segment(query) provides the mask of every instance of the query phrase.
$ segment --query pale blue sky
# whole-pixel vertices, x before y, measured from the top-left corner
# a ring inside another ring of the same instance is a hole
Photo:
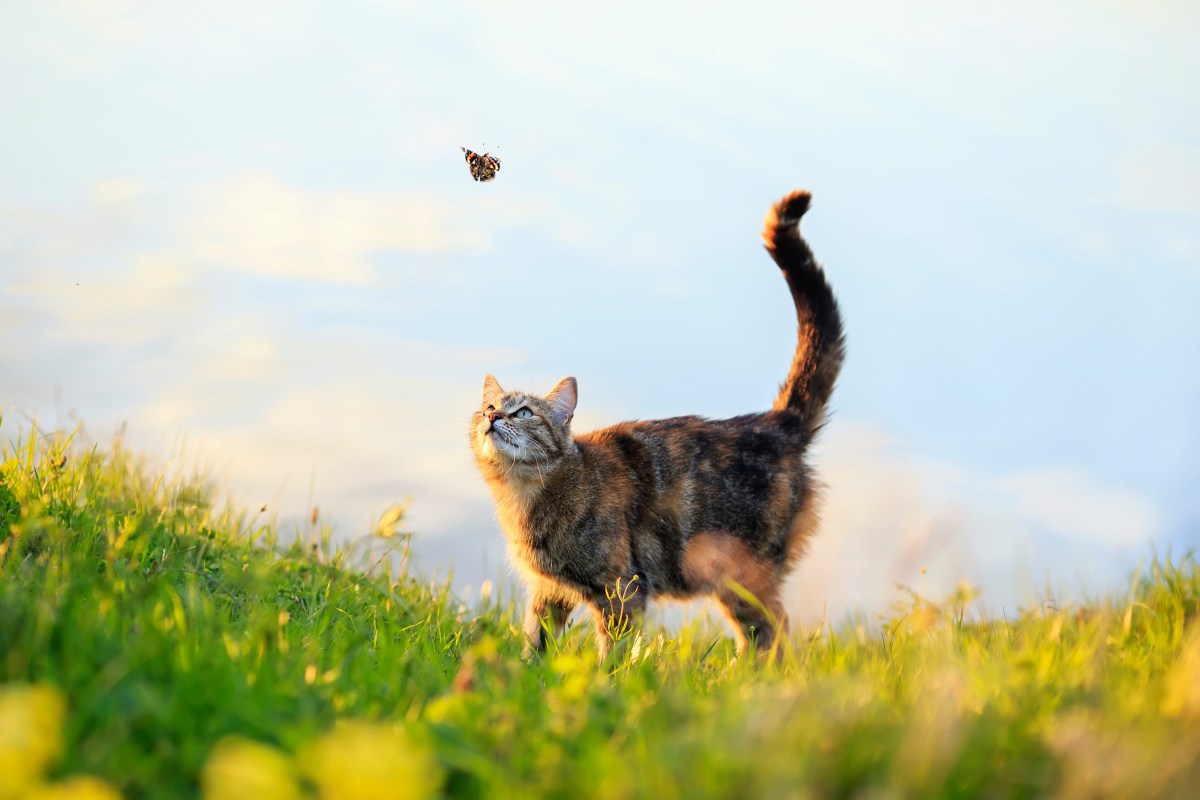
[[[502,543],[465,440],[466,422],[488,370],[506,385],[545,390],[566,373],[580,380],[579,430],[625,419],[696,413],[719,417],[765,408],[787,368],[795,327],[785,287],[757,241],[769,202],[796,186],[815,191],[805,230],[843,305],[851,350],[817,461],[831,483],[825,527],[794,587],[795,614],[886,606],[893,581],[912,582],[926,565],[931,592],[970,578],[994,608],[1028,601],[1047,580],[1067,593],[1110,587],[1152,550],[1200,545],[1200,52],[1200,9],[1190,3],[797,3],[604,5],[227,2],[192,4],[75,1],[0,6],[0,400],[9,437],[26,414],[64,426],[72,409],[99,441],[127,419],[133,443],[164,460],[211,465],[238,501],[299,519],[312,496],[342,535],[357,535],[392,501],[410,495],[421,563],[470,585],[501,568]],[[496,151],[505,165],[495,183],[472,183],[458,147]]]

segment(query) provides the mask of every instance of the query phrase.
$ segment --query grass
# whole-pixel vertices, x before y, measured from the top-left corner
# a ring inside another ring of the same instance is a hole
[[[634,630],[623,637],[610,663],[600,670],[585,629],[573,629],[540,661],[524,664],[512,604],[492,602],[467,610],[449,592],[393,566],[406,540],[394,512],[374,534],[336,550],[325,535],[285,544],[261,517],[214,507],[203,479],[172,476],[117,447],[102,451],[29,431],[0,453],[0,798],[23,796],[3,764],[38,763],[36,783],[90,774],[124,798],[338,797],[1200,797],[1200,571],[1194,558],[1155,558],[1123,591],[1070,609],[1029,611],[1013,619],[975,619],[968,593],[936,602],[916,595],[881,625],[798,631],[773,661],[732,658],[732,641],[695,625],[672,636]],[[52,698],[44,760],[22,756],[33,726],[38,690]]]

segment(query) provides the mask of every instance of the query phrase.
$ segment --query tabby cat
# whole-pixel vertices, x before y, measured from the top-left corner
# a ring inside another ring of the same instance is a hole
[[[546,396],[504,390],[491,374],[484,379],[482,406],[473,416],[470,438],[476,462],[494,497],[513,563],[521,572],[529,595],[523,630],[528,638],[526,652],[543,649],[547,632],[559,633],[575,606],[585,605],[595,618],[600,659],[607,658],[614,630],[626,625],[653,598],[714,597],[735,629],[739,654],[751,642],[768,649],[786,622],[780,596],[782,582],[815,531],[819,485],[804,456],[821,423],[844,357],[843,326],[834,294],[799,231],[799,220],[809,207],[810,193],[797,190],[774,205],[765,218],[764,242],[789,286],[798,317],[798,343],[790,371],[771,410],[717,421],[695,416],[623,423],[574,437],[569,427],[577,404],[577,380],[565,377]]]

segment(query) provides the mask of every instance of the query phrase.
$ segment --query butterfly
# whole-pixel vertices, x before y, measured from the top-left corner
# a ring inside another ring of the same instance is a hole
[[[485,182],[493,180],[500,169],[500,160],[486,153],[481,155],[461,146],[473,179],[478,182]]]

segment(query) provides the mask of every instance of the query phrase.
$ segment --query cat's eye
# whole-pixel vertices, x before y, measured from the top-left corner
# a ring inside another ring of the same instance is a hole
[[[522,407],[513,414],[514,417],[518,419],[526,419],[530,418],[534,416],[533,412],[527,407]]]
[[[495,407],[493,405],[489,405],[485,408],[484,413],[486,414],[491,413],[495,411]]]

